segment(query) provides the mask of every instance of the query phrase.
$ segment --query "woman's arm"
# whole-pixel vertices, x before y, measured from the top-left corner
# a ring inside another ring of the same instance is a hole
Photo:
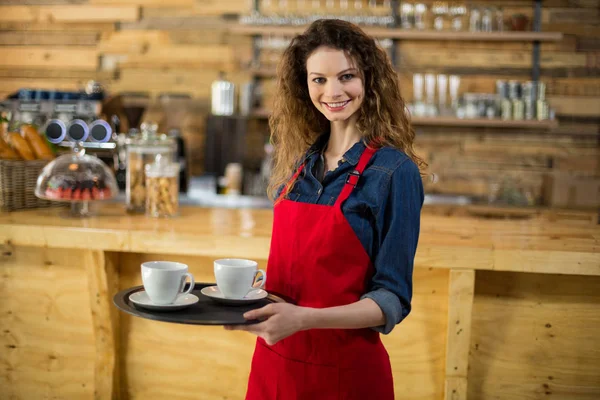
[[[273,303],[259,309],[253,310],[244,314],[244,318],[251,320],[262,320],[260,323],[249,325],[225,326],[225,330],[241,330],[249,332],[263,338],[267,344],[272,345],[285,338],[299,331],[310,329],[356,329],[377,326],[385,324],[385,317],[379,306],[372,299],[366,298],[347,305],[320,309],[296,306],[288,303]]]
[[[380,307],[371,298],[365,298],[356,302],[347,305],[320,309],[310,308],[307,311],[304,323],[305,329],[355,329],[366,328],[383,325],[386,323],[385,317]]]

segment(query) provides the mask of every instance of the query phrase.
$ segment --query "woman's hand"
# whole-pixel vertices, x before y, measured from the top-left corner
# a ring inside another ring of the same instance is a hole
[[[297,332],[308,328],[307,322],[310,308],[297,306],[286,303],[273,303],[258,309],[247,312],[242,316],[248,320],[258,320],[263,321],[256,324],[248,325],[241,325],[225,326],[225,330],[240,330],[252,333],[264,339],[268,345],[273,345],[279,341]]]

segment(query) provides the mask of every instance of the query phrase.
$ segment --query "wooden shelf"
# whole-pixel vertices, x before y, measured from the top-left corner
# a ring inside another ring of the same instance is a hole
[[[542,121],[532,120],[512,120],[490,119],[483,118],[473,119],[461,119],[454,117],[412,117],[412,125],[423,126],[438,126],[461,127],[488,127],[514,129],[551,129],[558,126],[558,122],[555,120],[546,120]]]
[[[411,123],[416,126],[436,126],[459,127],[468,127],[518,129],[530,129],[547,130],[558,127],[558,121],[554,120],[546,120],[542,121],[532,120],[523,120],[519,121],[513,120],[489,119],[482,118],[476,119],[461,119],[454,117],[413,117]],[[257,110],[251,114],[252,117],[264,119],[269,117],[270,113],[268,110]]]
[[[364,30],[373,37],[382,38],[413,40],[478,41],[517,42],[527,42],[538,41],[542,42],[559,41],[563,39],[563,34],[559,32],[508,31],[502,32],[470,32],[438,31],[430,30],[426,31],[385,28],[363,27]],[[250,35],[262,35],[271,34],[283,36],[289,36],[301,33],[307,28],[303,26],[265,26],[243,25],[235,25],[230,28],[231,33]]]

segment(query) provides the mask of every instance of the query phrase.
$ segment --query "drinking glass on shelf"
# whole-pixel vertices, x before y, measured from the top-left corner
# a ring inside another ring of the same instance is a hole
[[[437,77],[438,99],[438,109],[440,114],[444,115],[447,108],[447,95],[448,79],[447,75],[442,74],[438,74]]]
[[[366,19],[367,21],[367,25],[376,25],[377,23],[377,4],[376,0],[368,0],[367,7],[367,15]]]
[[[278,7],[277,18],[278,24],[283,25],[289,25],[291,21],[290,16],[289,18],[288,0],[278,0]]]
[[[417,3],[415,6],[414,11],[414,24],[415,28],[419,30],[423,30],[426,29],[426,19],[427,7],[425,4],[421,3]]]
[[[457,31],[462,31],[464,28],[464,20],[467,13],[467,6],[463,3],[455,3],[450,6],[449,10],[449,14],[451,19],[451,26],[452,30]]]
[[[337,14],[335,10],[335,5],[334,0],[326,0],[325,6],[326,10],[326,18],[335,18],[339,17]]]
[[[339,0],[340,11],[340,15],[341,14],[339,18],[343,20],[348,20],[350,19],[349,12],[349,0]]]
[[[451,103],[451,108],[456,112],[459,106],[459,97],[458,92],[459,94],[460,80],[460,76],[456,75],[450,75],[449,78],[449,91]]]
[[[484,32],[492,32],[493,24],[493,12],[491,8],[487,7],[486,6],[481,14],[481,31]]]
[[[446,17],[448,14],[448,6],[447,2],[443,1],[435,1],[432,5],[431,10],[434,16],[434,21],[433,25],[435,30],[441,31],[446,29]]]
[[[426,106],[426,115],[431,117],[436,116],[437,112],[435,104],[435,98],[436,76],[433,74],[426,74],[425,77]]]
[[[415,116],[421,117],[426,115],[425,109],[425,105],[423,102],[423,97],[424,79],[422,74],[413,74],[413,94],[414,112]]]
[[[476,7],[471,9],[469,21],[469,31],[474,32],[480,32],[481,30],[481,13],[479,8]]]
[[[404,29],[412,29],[414,25],[414,4],[407,2],[402,2],[400,11],[401,23],[401,27]]]
[[[361,0],[354,0],[353,5],[353,22],[357,24],[362,25],[366,23],[366,17],[363,12],[363,1]]]
[[[392,14],[392,7],[391,0],[383,0],[382,9],[383,7],[383,14],[380,20],[380,25],[385,26],[391,25],[395,22],[393,17]]]
[[[494,15],[495,21],[495,30],[499,32],[503,32],[504,30],[504,17],[503,8],[499,7],[495,9],[495,17]]]

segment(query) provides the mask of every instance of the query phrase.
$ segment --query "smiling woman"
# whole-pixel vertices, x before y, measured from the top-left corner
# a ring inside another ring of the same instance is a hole
[[[270,196],[275,199],[273,231],[267,268],[269,277],[264,288],[290,299],[291,303],[270,305],[247,313],[244,318],[262,321],[256,324],[226,327],[231,330],[243,330],[258,335],[247,392],[247,400],[379,399],[388,400],[395,398],[389,357],[380,339],[380,333],[387,334],[408,315],[411,309],[413,264],[419,235],[420,213],[424,198],[419,166],[423,164],[413,151],[414,134],[408,122],[396,75],[384,51],[358,27],[340,20],[319,20],[312,24],[305,33],[294,38],[284,53],[278,69],[278,87],[273,114],[270,121],[275,163],[270,185]]]

